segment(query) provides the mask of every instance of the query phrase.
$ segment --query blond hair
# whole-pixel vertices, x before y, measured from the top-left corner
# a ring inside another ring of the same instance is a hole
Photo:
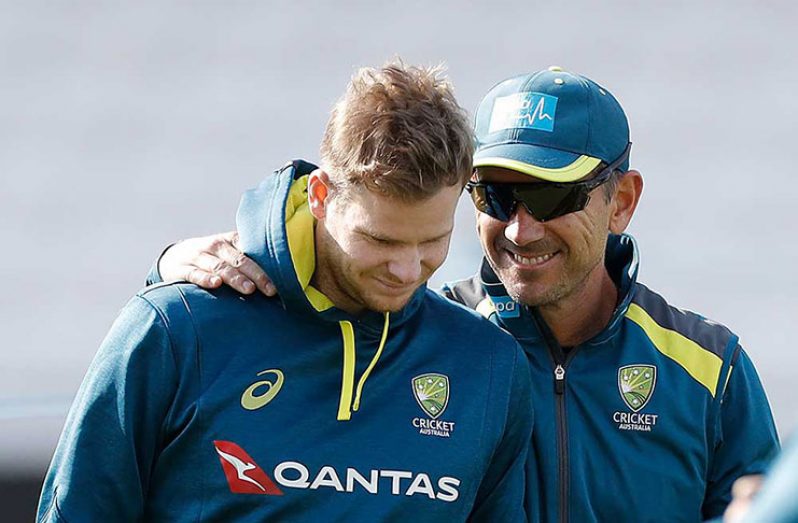
[[[406,201],[426,199],[445,187],[465,184],[472,173],[473,135],[466,111],[456,102],[450,82],[443,76],[441,67],[415,67],[394,60],[379,68],[361,68],[352,78],[343,97],[335,105],[325,131],[321,147],[322,163],[336,186],[364,186],[373,191]]]

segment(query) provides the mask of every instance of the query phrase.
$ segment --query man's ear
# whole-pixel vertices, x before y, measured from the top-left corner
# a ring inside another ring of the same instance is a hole
[[[623,174],[619,179],[611,204],[612,212],[610,218],[609,228],[612,233],[617,234],[621,233],[626,229],[630,222],[641,197],[643,186],[643,179],[640,173],[635,170],[630,170]]]
[[[330,195],[331,182],[327,173],[321,169],[316,169],[309,175],[308,182],[308,203],[311,214],[318,220],[323,219],[326,215],[329,193]]]

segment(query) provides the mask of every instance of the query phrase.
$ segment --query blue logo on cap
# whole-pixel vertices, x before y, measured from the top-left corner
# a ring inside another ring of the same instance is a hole
[[[520,317],[520,308],[519,304],[510,298],[505,296],[499,297],[491,297],[491,300],[499,317],[504,318],[516,318]]]
[[[553,132],[555,114],[558,98],[554,96],[536,92],[521,92],[495,99],[489,126],[489,133],[505,129],[518,128],[532,129]]]

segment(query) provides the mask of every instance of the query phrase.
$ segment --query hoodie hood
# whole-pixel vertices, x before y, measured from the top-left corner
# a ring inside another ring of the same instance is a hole
[[[236,219],[241,249],[270,276],[286,309],[314,315],[329,321],[353,320],[354,316],[335,307],[328,297],[310,284],[316,265],[316,258],[314,236],[315,220],[309,209],[307,195],[307,185],[308,175],[319,167],[303,160],[295,160],[267,177],[255,188],[245,193],[241,200]],[[406,306],[400,311],[391,313],[391,325],[396,326],[400,324],[417,310],[427,289],[423,286],[415,292]],[[381,312],[367,311],[357,317],[359,324],[379,330],[383,327],[384,317]]]

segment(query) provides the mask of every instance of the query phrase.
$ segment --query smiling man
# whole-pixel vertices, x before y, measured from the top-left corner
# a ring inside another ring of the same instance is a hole
[[[634,240],[624,233],[635,211],[644,185],[640,173],[628,168],[631,146],[626,114],[610,92],[584,76],[553,68],[511,78],[496,85],[481,102],[476,117],[477,150],[474,157],[475,173],[467,187],[477,210],[477,227],[485,257],[476,276],[448,285],[443,291],[447,297],[478,311],[514,335],[524,348],[532,375],[537,418],[531,453],[543,470],[541,503],[528,502],[529,510],[540,510],[543,522],[586,522],[695,521],[720,515],[730,500],[731,484],[740,476],[761,472],[779,445],[767,399],[751,361],[731,330],[698,314],[674,307],[637,281],[639,255]],[[150,278],[183,278],[211,287],[226,283],[244,293],[275,291],[262,271],[235,248],[233,234],[184,241],[167,250]],[[537,499],[538,491],[530,488],[530,500]]]
[[[464,111],[457,105],[449,85],[435,70],[393,64],[359,71],[332,112],[321,147],[322,167],[295,159],[243,196],[236,219],[241,246],[255,264],[272,275],[280,299],[257,295],[242,297],[227,288],[209,292],[190,284],[172,283],[142,290],[121,313],[92,364],[75,401],[45,481],[38,521],[524,521],[525,488],[536,490],[535,477],[525,474],[532,421],[530,379],[525,357],[515,341],[482,317],[426,289],[425,282],[446,258],[458,198],[471,173],[473,138]]]
[[[468,187],[477,210],[477,227],[485,257],[478,275],[445,288],[447,296],[482,312],[514,335],[526,350],[532,374],[537,417],[533,448],[543,470],[542,521],[698,521],[721,514],[730,500],[731,484],[740,476],[761,471],[779,446],[768,402],[752,364],[731,330],[702,316],[670,305],[660,296],[636,281],[639,256],[634,240],[624,233],[635,211],[644,185],[640,173],[629,169],[630,141],[626,114],[610,92],[586,77],[554,68],[512,78],[497,84],[481,102],[476,117],[475,175]]]

